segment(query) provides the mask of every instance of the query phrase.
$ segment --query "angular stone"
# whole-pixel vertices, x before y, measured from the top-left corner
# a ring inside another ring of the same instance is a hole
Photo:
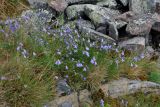
[[[48,2],[49,6],[56,10],[56,11],[61,12],[65,12],[63,11],[67,8],[68,4],[65,0],[49,0]]]
[[[57,95],[60,96],[69,95],[71,93],[71,89],[65,80],[59,80],[57,84]]]
[[[76,28],[77,26],[78,30],[82,30],[83,28],[84,27],[88,28],[95,29],[95,26],[89,21],[81,19],[80,19],[76,21]]]
[[[128,24],[126,29],[127,33],[129,33],[131,35],[140,35],[144,36],[148,35],[154,22],[154,20],[151,14],[147,14],[143,15],[140,15],[136,18],[128,22],[130,23]]]
[[[130,11],[129,11],[127,12],[126,12],[120,15],[115,18],[117,20],[121,20],[127,22],[131,21],[136,15],[134,12]]]
[[[101,26],[97,28],[96,31],[104,34],[107,34],[107,28],[103,26]]]
[[[83,27],[80,31],[80,33],[86,37],[96,41],[101,41],[102,38],[104,40],[104,44],[111,44],[115,43],[115,40],[112,38],[106,35],[101,33],[89,28],[85,27]]]
[[[109,24],[109,22],[113,22],[115,17],[119,15],[121,13],[117,10],[115,10],[108,8],[102,7],[95,5],[93,5],[89,4],[85,6],[85,13],[93,22],[96,26],[98,26],[105,25],[106,27],[106,24]]]
[[[73,93],[70,95],[58,98],[57,98],[53,101],[51,101],[48,105],[47,103],[47,107],[70,107],[70,105],[73,105],[71,107],[79,107],[78,98],[76,91],[75,93]]]
[[[98,1],[97,5],[100,6],[111,8],[116,8],[117,4],[118,3],[114,0],[104,0],[99,2]]]
[[[145,49],[145,55],[147,59],[151,59],[153,56],[155,52],[155,51],[151,46],[147,46]]]
[[[103,92],[106,97],[118,98],[118,97],[132,94],[140,92],[145,93],[154,93],[159,95],[160,93],[160,84],[159,84],[152,82],[147,81],[131,80],[125,79],[122,79],[118,80],[112,81],[107,84],[101,86],[101,88],[100,88],[102,92]]]
[[[130,0],[129,3],[129,10],[134,12],[138,14],[140,14],[144,12],[143,9],[142,4],[143,6],[143,0]]]
[[[61,107],[73,107],[71,102],[65,102],[60,105],[58,106]]]
[[[118,45],[119,47],[131,50],[133,50],[138,53],[140,53],[144,51],[145,47],[145,38],[143,37],[135,37],[130,39],[129,39],[118,43]]]
[[[150,13],[156,13],[154,12],[160,13],[160,0],[129,0],[129,5],[130,11],[132,11],[139,14],[148,13],[152,12]]]
[[[109,36],[116,40],[118,40],[119,37],[117,36],[119,35],[118,32],[116,25],[114,23],[110,23],[109,26]]]
[[[85,5],[73,5],[69,6],[66,10],[66,12],[68,19],[74,19],[80,17],[84,15],[84,9]]]

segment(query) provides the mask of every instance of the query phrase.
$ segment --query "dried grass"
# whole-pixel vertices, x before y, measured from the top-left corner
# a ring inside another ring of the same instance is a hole
[[[7,0],[0,0],[0,20],[7,19],[9,17],[14,17],[18,15],[24,10],[28,9],[30,7],[27,7],[27,4],[24,0],[15,4],[10,2]]]

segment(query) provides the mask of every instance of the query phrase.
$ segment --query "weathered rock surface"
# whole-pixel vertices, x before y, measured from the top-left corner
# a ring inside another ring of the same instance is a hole
[[[57,95],[60,96],[69,95],[71,93],[71,89],[65,80],[59,80],[57,83]]]
[[[104,34],[107,34],[107,28],[105,26],[101,26],[97,28],[96,31]]]
[[[65,0],[49,0],[48,2],[49,6],[56,10],[56,11],[61,12],[65,12],[63,11],[67,8],[68,4]]]
[[[118,20],[121,20],[127,22],[131,21],[136,15],[134,12],[130,11],[126,12],[122,14],[121,14],[114,19]]]
[[[111,8],[116,8],[117,4],[116,0],[103,0],[99,2],[98,1],[97,5],[100,6]]]
[[[81,32],[82,35],[86,36],[86,37],[96,41],[101,41],[102,38],[104,40],[104,44],[111,44],[115,43],[115,40],[112,38],[106,35],[101,33],[89,28],[85,27],[83,27],[80,32]]]
[[[78,97],[77,93],[73,93],[70,95],[58,98],[53,101],[51,101],[48,105],[47,103],[47,107],[79,107]]]
[[[109,96],[113,98],[119,98],[117,97],[127,95],[140,92],[145,93],[151,93],[160,94],[160,85],[152,82],[144,81],[133,80],[123,79],[119,79],[121,80],[116,80],[109,83],[101,86],[100,88],[103,92],[106,95],[104,96]]]
[[[49,6],[50,6],[54,9],[59,12],[64,12],[64,11],[68,6],[68,5],[82,3],[90,3],[99,1],[97,0],[48,0],[48,2]]]
[[[113,24],[112,21],[109,25],[109,36],[116,40],[118,40],[119,37],[118,36],[119,34],[116,26],[114,22]]]
[[[89,21],[81,19],[80,19],[76,21],[76,27],[81,31],[84,27],[87,28],[95,29],[95,26]]]
[[[85,4],[81,4],[83,5],[75,5],[69,6],[66,10],[66,12],[68,19],[74,19],[84,15],[84,10]]]
[[[27,0],[31,7],[38,7],[40,5],[47,4],[47,0]]]
[[[152,16],[154,15],[151,14],[142,14],[144,15],[139,15],[139,16],[128,22],[130,23],[127,25],[126,31],[131,35],[140,35],[144,36],[148,35],[154,22],[154,20]]]
[[[145,47],[145,38],[143,37],[135,37],[121,42],[120,41],[118,45],[122,48],[134,50],[136,52],[140,53],[144,51]]]
[[[112,81],[108,83],[101,86],[100,87],[101,93],[103,93],[105,97],[118,98],[118,97],[132,94],[141,92],[144,93],[152,93],[160,95],[160,84],[158,84],[151,82],[147,81],[131,80],[123,78],[120,78],[122,79]],[[91,93],[87,90],[83,90],[79,92],[79,94],[75,92],[70,95],[61,97],[58,98],[53,101],[52,101],[47,105],[45,106],[50,107],[77,107],[82,106],[82,107],[86,105],[89,107],[94,107],[93,102],[91,98]]]
[[[114,21],[114,18],[121,13],[117,10],[115,10],[108,8],[102,7],[95,5],[94,5],[89,4],[85,6],[85,13],[93,22],[96,26],[105,25],[109,23],[110,22]]]
[[[148,12],[151,13],[157,12],[158,14],[160,11],[160,1],[158,0],[129,0],[129,2],[130,6],[129,6],[131,11],[132,11],[139,14],[148,13]]]
[[[79,95],[79,99],[80,107],[84,107],[85,105],[89,105],[86,107],[90,106],[88,107],[92,107],[93,106],[93,102],[91,98],[91,93],[87,90],[86,89],[81,91],[80,91]]]

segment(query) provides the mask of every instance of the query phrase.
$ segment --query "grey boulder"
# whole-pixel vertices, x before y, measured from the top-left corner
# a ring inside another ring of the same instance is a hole
[[[111,8],[116,8],[117,4],[118,3],[114,0],[103,0],[99,2],[98,1],[97,5],[100,6]]]
[[[81,19],[80,19],[76,21],[76,27],[79,28],[77,29],[81,31],[84,27],[86,28],[95,29],[95,26],[89,21]]]
[[[80,17],[84,15],[84,10],[85,4],[81,4],[83,5],[73,5],[69,6],[66,10],[66,12],[68,19],[74,19]]]
[[[140,15],[133,19],[134,20],[129,21],[129,24],[128,24],[126,29],[127,33],[131,34],[129,35],[135,35],[133,36],[137,35],[136,36],[140,35],[143,36],[147,36],[149,33],[154,22],[155,22],[152,14],[142,14],[144,15]]]
[[[89,5],[86,5],[84,9],[85,13],[92,21],[96,26],[99,26],[109,24],[109,22],[113,22],[115,17],[121,13],[117,10],[115,10],[108,8],[102,7],[95,5],[87,4]]]
[[[131,50],[133,51],[133,50],[138,53],[142,53],[144,51],[145,47],[145,38],[143,37],[136,37],[126,40],[122,41],[118,43],[119,47]]]

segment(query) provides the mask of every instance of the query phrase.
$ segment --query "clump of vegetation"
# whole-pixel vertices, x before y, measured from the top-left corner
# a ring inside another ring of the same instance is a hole
[[[124,77],[132,79],[151,80],[157,82],[159,81],[157,75],[154,74],[154,72],[160,72],[155,65],[157,64],[146,59],[144,53],[139,55],[134,53],[126,54],[127,50],[122,49],[118,48],[115,44],[103,44],[104,39],[101,39],[101,42],[94,41],[84,35],[80,35],[75,28],[74,24],[72,25],[67,24],[58,28],[52,29],[49,25],[48,28],[44,27],[42,31],[36,29],[32,26],[27,26],[27,24],[33,24],[32,22],[30,23],[30,17],[24,15],[24,19],[14,20],[9,19],[5,21],[0,23],[0,68],[1,80],[0,85],[3,91],[3,100],[11,106],[15,106],[19,107],[26,106],[40,106],[44,104],[51,99],[53,99],[55,92],[55,84],[54,75],[65,79],[72,88],[74,90],[79,90],[83,89],[87,87],[92,92],[98,89],[101,84],[121,77]],[[108,107],[108,104],[105,105],[103,100],[101,100],[101,105]],[[54,34],[49,32],[51,31],[55,32]]]

